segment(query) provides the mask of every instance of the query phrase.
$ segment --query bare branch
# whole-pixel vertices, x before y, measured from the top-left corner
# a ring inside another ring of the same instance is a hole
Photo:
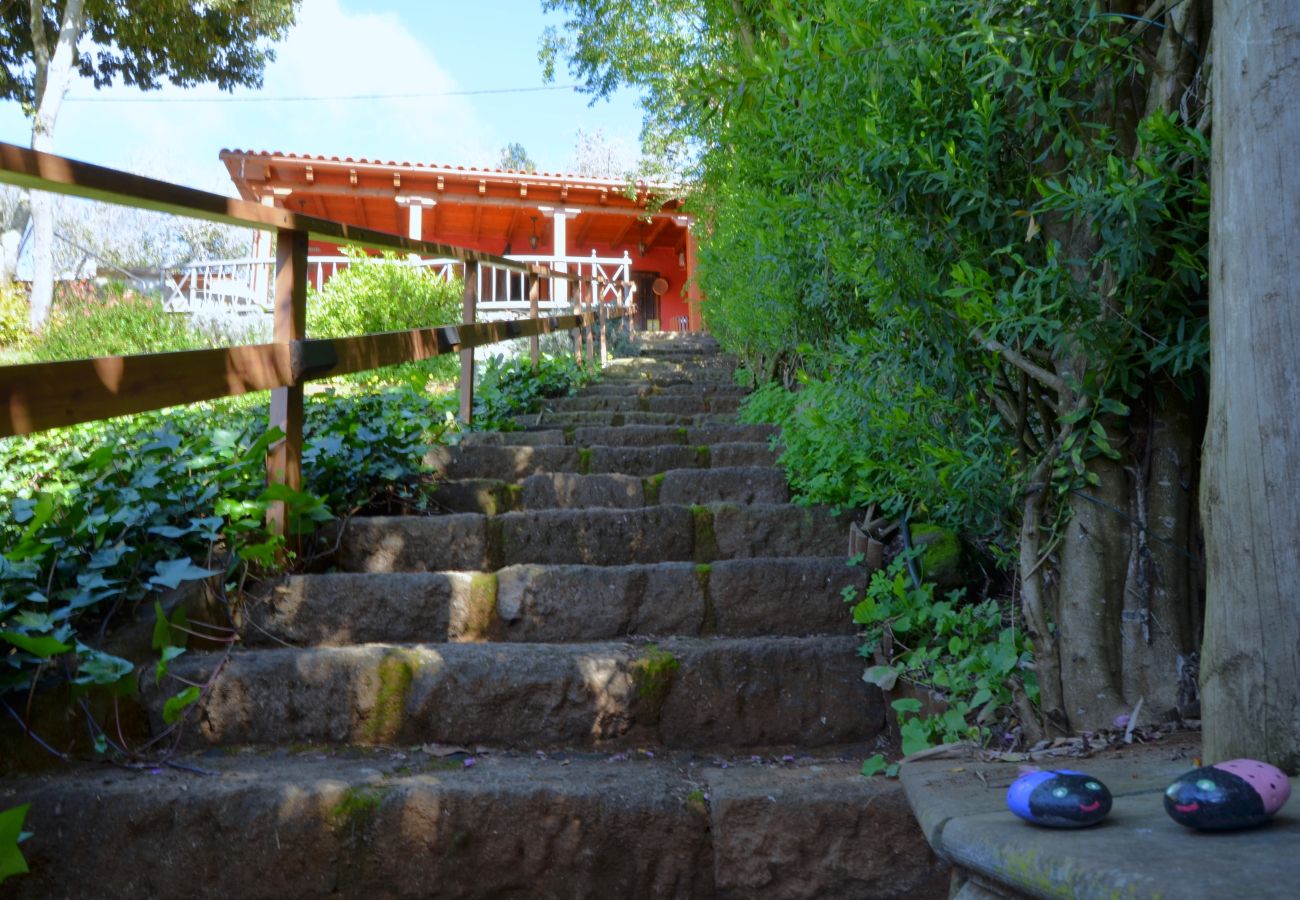
[[[973,332],[975,337],[984,348],[992,352],[999,353],[1003,358],[1041,384],[1059,395],[1065,395],[1068,391],[1068,387],[1063,379],[1033,362],[1025,356],[1000,342],[986,337],[977,329]]]

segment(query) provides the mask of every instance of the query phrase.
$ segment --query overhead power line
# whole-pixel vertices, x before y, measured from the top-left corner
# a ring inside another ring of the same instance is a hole
[[[92,95],[67,97],[64,102],[118,103],[268,103],[291,102],[403,100],[425,99],[445,97],[524,93],[566,90],[577,88],[577,84],[432,92],[359,94],[350,95],[284,96],[234,95],[199,97],[188,96],[176,97],[120,97]]]

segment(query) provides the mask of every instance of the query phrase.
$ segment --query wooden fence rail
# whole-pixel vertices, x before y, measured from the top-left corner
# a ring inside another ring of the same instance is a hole
[[[300,490],[303,429],[303,384],[310,381],[453,353],[461,356],[460,418],[468,424],[472,416],[474,348],[528,336],[533,364],[537,365],[540,334],[572,329],[576,354],[582,359],[585,332],[586,357],[595,359],[594,332],[600,330],[602,363],[606,355],[604,325],[608,318],[625,314],[626,304],[609,313],[593,280],[452,245],[427,242],[255,204],[0,142],[0,182],[278,233],[272,343],[215,349],[105,357],[0,367],[0,438],[260,390],[271,390],[270,422],[286,435],[267,452],[268,481]],[[462,323],[332,339],[309,339],[306,334],[307,246],[312,236],[333,242],[461,260],[466,270]],[[481,265],[522,273],[529,279],[531,319],[477,323],[477,267]],[[577,281],[574,315],[537,317],[541,279]],[[283,507],[271,512],[272,528],[282,529],[286,520]],[[620,293],[626,300],[630,286],[624,285]]]

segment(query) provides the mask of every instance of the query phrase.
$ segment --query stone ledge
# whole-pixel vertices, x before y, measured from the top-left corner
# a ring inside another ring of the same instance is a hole
[[[1115,796],[1111,814],[1099,826],[1076,830],[1037,828],[1016,818],[1005,808],[1005,791],[1018,774],[1018,765],[951,758],[904,762],[900,774],[910,805],[935,853],[958,868],[953,883],[971,897],[1002,896],[1105,898],[1290,898],[1300,880],[1300,811],[1291,803],[1268,826],[1239,832],[1201,833],[1178,826],[1164,812],[1161,794],[1170,781],[1192,768],[1196,745],[1185,740],[1169,740],[1083,760],[1064,758],[1036,762],[1040,768],[1069,768],[1088,772],[1103,781]]]

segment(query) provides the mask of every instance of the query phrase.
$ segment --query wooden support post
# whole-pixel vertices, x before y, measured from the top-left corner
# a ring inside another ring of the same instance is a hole
[[[573,333],[573,341],[575,357],[580,366],[584,360],[584,348],[583,329],[581,297],[580,293],[571,309],[578,317],[578,321]]]
[[[606,304],[601,297],[597,297],[598,313],[598,326],[600,330],[600,362],[602,369],[606,366],[608,361],[606,328],[607,324],[607,311]]]
[[[540,279],[536,272],[530,272],[527,276],[526,281],[528,288],[529,310],[529,317],[536,320],[539,315]],[[540,359],[540,336],[535,334],[529,338],[531,363],[534,372],[538,371]]]
[[[305,315],[307,275],[308,236],[306,232],[279,228],[276,245],[276,266],[273,301],[274,322],[273,337],[275,344],[286,344],[306,338]],[[281,484],[298,491],[302,486],[302,461],[304,408],[302,381],[297,379],[292,385],[271,391],[270,426],[279,428],[284,436],[267,450],[267,475],[269,484]],[[268,529],[274,534],[288,534],[288,511],[284,502],[275,502],[267,511]]]
[[[587,352],[586,357],[589,362],[595,363],[596,359],[595,340],[595,333],[596,323],[593,321],[586,326]],[[594,280],[587,282],[587,304],[583,315],[594,313],[594,298],[593,294]],[[581,281],[579,285],[581,291]]]
[[[467,426],[472,422],[474,399],[474,348],[460,350],[461,368],[459,389],[460,409],[460,421]],[[463,324],[472,324],[476,321],[478,292],[478,262],[467,259],[464,266]]]

